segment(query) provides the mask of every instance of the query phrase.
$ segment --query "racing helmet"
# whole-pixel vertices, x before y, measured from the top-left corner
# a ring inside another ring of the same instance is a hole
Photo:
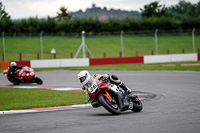
[[[83,85],[83,86],[90,80],[90,76],[91,77],[89,72],[85,70],[82,71],[78,73],[78,77],[80,81]]]
[[[11,62],[10,65],[12,67],[16,67],[17,65],[17,63],[15,62]]]

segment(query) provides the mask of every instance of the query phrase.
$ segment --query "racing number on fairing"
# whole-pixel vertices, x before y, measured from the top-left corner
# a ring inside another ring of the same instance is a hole
[[[90,92],[92,93],[96,91],[97,87],[98,86],[94,83],[89,89]]]

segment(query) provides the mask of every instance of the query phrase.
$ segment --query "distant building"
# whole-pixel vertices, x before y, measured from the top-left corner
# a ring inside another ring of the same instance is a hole
[[[97,6],[94,4],[92,4],[92,8],[95,8]]]
[[[83,12],[80,10],[76,12],[74,12],[72,13],[73,17],[78,18],[98,18],[100,20],[107,20],[111,18],[117,19],[122,20],[120,19],[131,18],[141,18],[141,13],[137,11],[126,11],[118,9],[118,10],[113,9],[107,10],[107,9],[105,6],[102,10],[101,8],[96,6],[96,4],[92,4],[92,7],[91,8],[87,8],[85,12]]]

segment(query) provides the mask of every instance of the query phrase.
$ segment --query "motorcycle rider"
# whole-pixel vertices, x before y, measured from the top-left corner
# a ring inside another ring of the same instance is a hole
[[[137,101],[138,99],[138,97],[137,96],[133,94],[132,90],[125,85],[116,75],[102,74],[103,75],[96,74],[92,76],[94,77],[98,77],[99,80],[107,80],[111,83],[117,85],[117,86],[122,88],[126,93],[127,91],[127,94],[129,98],[134,100]],[[92,101],[91,100],[88,95],[87,89],[87,85],[86,85],[88,81],[89,81],[91,76],[89,72],[85,70],[84,70],[80,72],[79,71],[78,77],[83,86],[82,89],[83,91],[86,95],[88,99],[88,101]],[[91,103],[93,107],[98,107],[100,106],[97,102],[93,101]]]
[[[22,69],[24,67],[22,66],[17,66],[17,63],[15,62],[11,62],[9,67],[8,68],[8,74],[9,78],[13,81],[14,85],[18,85],[19,83],[19,78],[16,74],[16,72],[18,69]]]

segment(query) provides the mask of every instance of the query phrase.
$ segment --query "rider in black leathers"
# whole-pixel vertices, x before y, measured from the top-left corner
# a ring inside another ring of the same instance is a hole
[[[16,74],[16,72],[18,69],[22,69],[24,67],[22,66],[17,66],[17,63],[15,62],[11,62],[9,67],[8,70],[8,77],[9,77],[12,82],[13,80],[13,84],[16,85],[20,84],[19,83],[19,78]]]

